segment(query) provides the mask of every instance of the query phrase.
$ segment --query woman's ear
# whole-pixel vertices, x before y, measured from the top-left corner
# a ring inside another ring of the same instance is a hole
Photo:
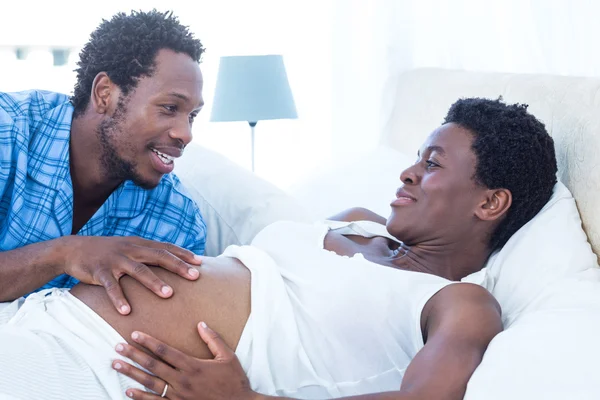
[[[507,189],[491,189],[486,191],[486,194],[483,200],[479,205],[475,213],[478,218],[485,221],[491,221],[496,220],[506,214],[512,203],[512,193]]]
[[[111,103],[113,92],[116,88],[116,86],[105,72],[101,72],[96,75],[92,84],[91,98],[90,101],[93,111],[99,114],[106,114],[111,108]]]

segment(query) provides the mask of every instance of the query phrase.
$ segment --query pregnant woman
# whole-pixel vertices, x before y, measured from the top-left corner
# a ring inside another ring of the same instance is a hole
[[[213,358],[210,349],[199,341],[195,325],[202,320],[222,334],[223,342],[233,349],[249,380],[248,397],[255,391],[263,395],[314,398],[357,396],[376,399],[393,398],[462,399],[470,376],[480,362],[488,343],[502,329],[499,306],[484,288],[457,281],[481,269],[492,252],[501,248],[518,229],[537,214],[550,197],[557,177],[553,142],[542,124],[519,105],[507,105],[498,100],[461,99],[451,107],[443,125],[432,133],[421,148],[416,163],[400,174],[402,184],[391,204],[391,214],[387,220],[359,208],[339,215],[334,219],[363,222],[310,224],[279,222],[264,229],[249,246],[230,246],[220,258],[204,258],[200,279],[193,283],[156,269],[155,273],[175,289],[171,300],[158,299],[134,280],[124,276],[121,283],[133,310],[129,316],[119,315],[101,287],[81,284],[69,291],[55,289],[30,296],[8,324],[0,328],[0,393],[25,398],[121,398],[125,392],[136,398],[157,398],[135,380],[170,399],[203,398],[216,388],[194,384],[194,377],[172,361],[173,368],[158,359],[142,365],[158,376],[151,376],[120,361],[123,375],[111,368],[111,360],[120,357],[113,349],[136,331],[144,331],[169,346],[155,349],[158,356],[178,350],[191,359]],[[142,360],[131,348],[138,345],[131,339],[123,354]],[[356,183],[368,190],[368,181]],[[238,387],[238,380],[227,386]]]

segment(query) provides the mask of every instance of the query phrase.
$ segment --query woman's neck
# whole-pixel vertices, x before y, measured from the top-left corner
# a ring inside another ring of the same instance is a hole
[[[457,281],[472,273],[479,271],[484,265],[491,253],[486,245],[471,243],[470,245],[457,243],[444,245],[420,244],[409,246],[403,244],[397,249],[392,251],[390,262],[398,268],[433,274],[450,280]]]

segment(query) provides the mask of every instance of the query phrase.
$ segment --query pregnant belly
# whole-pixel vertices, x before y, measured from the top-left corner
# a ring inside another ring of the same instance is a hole
[[[203,321],[220,334],[230,347],[236,348],[250,313],[250,272],[238,259],[221,257],[219,258],[206,258],[199,270],[201,275],[197,281],[189,281],[160,268],[152,268],[153,272],[173,288],[174,294],[170,299],[162,299],[128,276],[124,276],[120,281],[125,294],[132,307],[131,313],[126,316],[120,315],[111,303],[103,287],[80,284],[74,287],[71,293],[87,305],[99,315],[131,344],[130,336],[133,331],[143,331],[186,353],[199,358],[212,358],[210,351],[198,335],[197,328],[198,322]]]

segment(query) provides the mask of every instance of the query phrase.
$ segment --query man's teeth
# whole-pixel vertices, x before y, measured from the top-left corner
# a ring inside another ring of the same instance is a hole
[[[155,152],[164,164],[171,164],[173,161],[174,159],[175,158],[166,154],[162,153],[155,149],[152,149],[153,152]]]

